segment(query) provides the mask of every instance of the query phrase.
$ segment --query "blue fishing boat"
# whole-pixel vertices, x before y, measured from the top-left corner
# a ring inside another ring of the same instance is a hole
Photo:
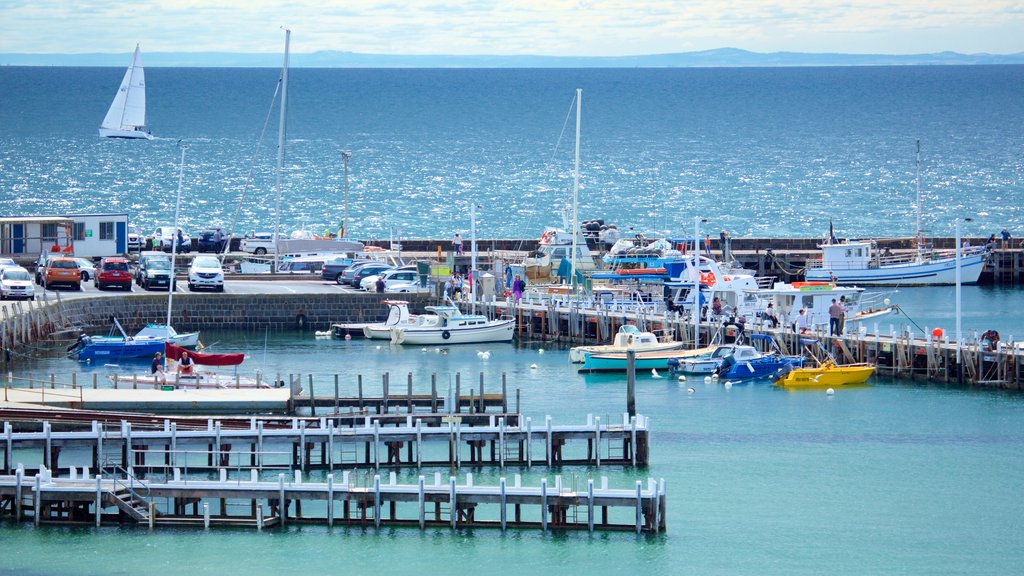
[[[114,323],[121,336],[90,336],[83,333],[68,350],[68,355],[72,358],[86,362],[98,360],[111,361],[118,361],[122,359],[152,357],[155,353],[164,351],[164,346],[168,343],[183,347],[195,347],[198,343],[198,332],[178,334],[171,326],[150,324],[133,336],[128,336],[115,317]]]
[[[770,351],[759,354],[753,346],[737,346],[734,353],[724,357],[719,367],[715,369],[715,374],[728,379],[753,379],[774,377],[796,367],[802,367],[804,357],[784,355],[780,351],[771,336],[764,334],[755,334],[750,336],[752,342],[760,342],[769,347]]]

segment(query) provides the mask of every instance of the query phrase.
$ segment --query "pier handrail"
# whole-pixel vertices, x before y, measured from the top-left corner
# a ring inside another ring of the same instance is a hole
[[[129,468],[106,461],[101,467],[101,477],[108,478],[113,482],[115,493],[119,487],[126,489],[133,498],[143,501],[148,505],[152,504],[153,500],[149,485],[134,475]],[[136,489],[136,484],[144,490],[144,494],[140,494]]]

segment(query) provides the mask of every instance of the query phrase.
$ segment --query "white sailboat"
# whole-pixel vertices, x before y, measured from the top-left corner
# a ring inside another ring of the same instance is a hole
[[[100,136],[113,138],[152,139],[153,137],[146,127],[145,75],[141,60],[139,45],[137,45],[131,62],[128,68],[112,103],[99,129]]]

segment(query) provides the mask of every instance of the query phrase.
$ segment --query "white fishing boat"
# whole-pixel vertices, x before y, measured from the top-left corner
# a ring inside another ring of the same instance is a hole
[[[410,315],[408,308],[408,302],[399,300],[386,300],[382,302],[390,307],[387,319],[381,323],[370,324],[363,327],[363,333],[366,338],[373,339],[392,339],[392,334],[391,328],[413,326],[417,323],[418,315]]]
[[[808,260],[805,275],[807,281],[848,283],[862,285],[919,286],[926,285],[952,285],[956,283],[957,256],[955,250],[937,251],[926,247],[921,226],[920,159],[920,141],[917,141],[916,172],[916,187],[917,193],[915,251],[908,255],[893,255],[879,251],[875,242],[870,240],[855,240],[839,242],[833,233],[831,221],[829,235],[825,243],[819,246],[822,250],[822,259]],[[979,247],[962,250],[959,259],[962,284],[976,284],[989,254],[986,248]]]
[[[482,343],[491,342],[508,342],[513,339],[515,328],[515,320],[488,320],[486,316],[469,314],[464,316],[456,306],[429,306],[425,308],[429,313],[418,316],[414,324],[407,326],[397,326],[390,329],[392,343],[400,344],[428,345]]]
[[[157,340],[185,348],[194,348],[198,346],[200,332],[178,333],[173,327],[162,324],[151,323],[135,334],[134,340]]]
[[[145,75],[141,60],[140,49],[137,45],[131,62],[127,70],[111,105],[99,129],[100,136],[104,137],[134,139],[153,139],[152,135],[146,127],[146,114]]]
[[[569,356],[572,363],[584,363],[588,354],[601,354],[617,352],[625,352],[631,349],[640,352],[667,350],[676,350],[682,348],[683,342],[672,341],[660,342],[656,335],[650,332],[642,332],[634,325],[629,324],[621,326],[612,343],[605,345],[580,346],[571,348]]]

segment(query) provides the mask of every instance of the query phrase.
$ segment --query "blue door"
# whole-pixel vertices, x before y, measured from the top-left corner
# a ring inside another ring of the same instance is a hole
[[[12,224],[12,253],[17,254],[23,253],[25,248],[24,245],[24,224]]]
[[[127,253],[127,241],[126,222],[122,221],[117,221],[115,227],[116,249],[116,253],[121,254]]]

